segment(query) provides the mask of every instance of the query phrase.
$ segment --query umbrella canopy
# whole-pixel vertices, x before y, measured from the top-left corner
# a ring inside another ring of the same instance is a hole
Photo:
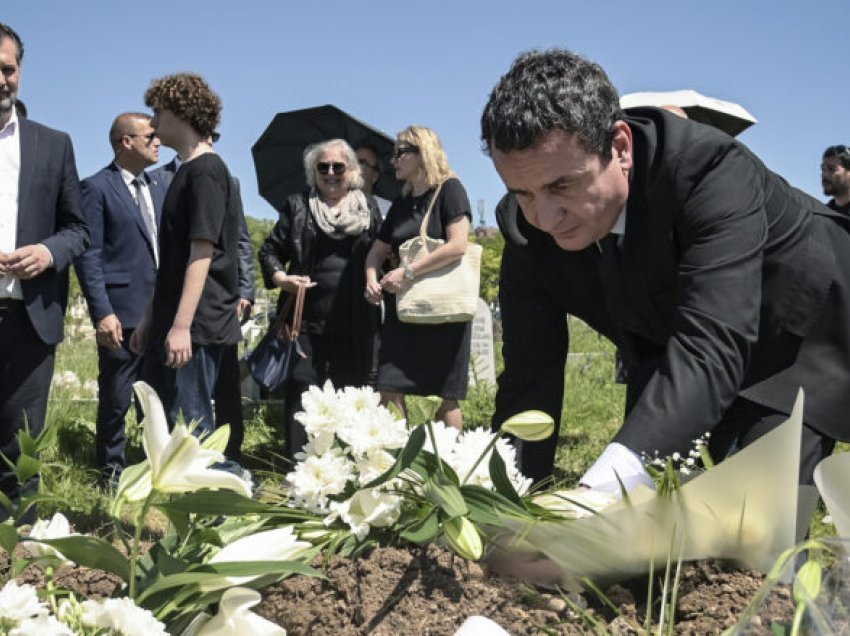
[[[755,117],[739,104],[706,96],[694,90],[687,90],[656,92],[640,92],[623,95],[620,100],[620,104],[623,109],[646,106],[678,106],[685,111],[690,119],[716,127],[732,136],[739,134],[757,121]]]
[[[336,138],[344,139],[355,149],[361,145],[369,145],[379,153],[381,175],[374,188],[375,195],[392,200],[399,194],[402,184],[395,177],[389,162],[394,143],[393,137],[355,118],[333,105],[315,107],[278,113],[252,148],[260,195],[278,209],[288,195],[298,192],[307,187],[303,166],[303,151],[311,144]]]

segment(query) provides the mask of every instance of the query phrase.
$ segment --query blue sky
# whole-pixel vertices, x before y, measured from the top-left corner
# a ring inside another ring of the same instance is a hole
[[[493,222],[492,210],[504,189],[488,158],[480,150],[479,116],[492,87],[517,54],[531,48],[564,46],[602,63],[620,92],[690,88],[744,105],[760,121],[740,139],[793,184],[823,200],[818,169],[823,148],[834,143],[849,143],[848,31],[850,8],[849,2],[729,1],[506,1],[434,0],[414,3],[379,0],[307,2],[236,0],[151,0],[134,4],[116,1],[21,0],[5,3],[0,20],[16,28],[26,45],[21,94],[33,119],[72,134],[81,178],[96,172],[112,158],[106,135],[113,116],[123,111],[144,109],[142,95],[152,79],[177,70],[201,72],[225,102],[218,150],[241,181],[246,213],[258,217],[276,217],[274,209],[258,195],[250,148],[278,111],[332,103],[392,135],[413,122],[436,129],[477,211],[477,200],[485,200],[488,224]],[[160,155],[165,162],[173,153],[165,148]]]

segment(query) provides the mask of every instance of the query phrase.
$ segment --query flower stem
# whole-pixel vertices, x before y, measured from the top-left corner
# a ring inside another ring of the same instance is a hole
[[[432,445],[437,462],[439,471],[442,473],[444,472],[442,461],[440,457],[436,442],[436,439],[433,430],[432,422],[428,419],[425,423]]]
[[[137,569],[141,540],[141,536],[147,512],[152,502],[155,491],[151,490],[144,502],[137,518],[130,558],[129,587],[129,597],[134,600],[136,599],[137,577]]]
[[[484,458],[492,451],[493,451],[496,444],[500,438],[500,434],[496,433],[488,445],[465,476],[461,482],[461,486],[465,484],[473,474]]]

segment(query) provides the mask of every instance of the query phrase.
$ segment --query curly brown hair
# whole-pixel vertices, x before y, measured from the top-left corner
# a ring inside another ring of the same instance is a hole
[[[205,138],[211,136],[220,122],[221,100],[200,75],[192,73],[176,73],[153,81],[144,96],[145,104],[156,112],[169,109],[176,117],[189,123],[195,131]]]

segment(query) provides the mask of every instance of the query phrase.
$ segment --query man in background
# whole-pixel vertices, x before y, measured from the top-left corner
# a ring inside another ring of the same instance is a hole
[[[153,293],[158,263],[158,235],[159,219],[167,186],[161,179],[151,177],[144,169],[158,162],[160,142],[154,134],[149,115],[138,113],[122,113],[115,118],[109,131],[109,141],[115,156],[110,164],[81,183],[83,208],[91,237],[90,248],[76,261],[76,270],[96,331],[99,373],[98,378],[99,396],[96,427],[96,446],[97,464],[105,483],[116,483],[125,465],[125,419],[133,394],[133,382],[140,378],[142,358],[130,350],[129,341]]]
[[[55,347],[64,337],[64,315],[67,303],[69,266],[85,249],[89,240],[80,203],[80,190],[71,141],[67,134],[49,128],[17,115],[15,107],[21,77],[24,46],[19,36],[11,27],[0,22],[0,451],[13,463],[20,457],[16,433],[27,424],[32,435],[38,434],[44,425],[50,384],[53,375]],[[3,461],[0,465],[0,490],[11,499],[19,498],[21,490],[13,473]],[[27,492],[37,488],[37,477],[24,486]],[[8,516],[4,508],[0,508],[0,518]]]
[[[821,178],[824,194],[833,198],[826,204],[832,209],[850,218],[850,148],[844,145],[835,145],[827,148],[824,152],[821,165]]]

